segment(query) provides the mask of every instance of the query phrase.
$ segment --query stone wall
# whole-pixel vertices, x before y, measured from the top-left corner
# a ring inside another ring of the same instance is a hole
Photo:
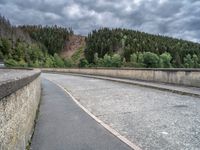
[[[7,78],[2,80],[4,81],[0,81],[0,88],[2,92],[2,88],[8,92],[1,93],[0,104],[0,150],[22,150],[26,149],[26,146],[31,137],[33,131],[35,116],[36,118],[36,113],[40,99],[41,90],[40,71],[31,70],[33,71],[27,70],[21,70],[14,71],[16,70],[8,71],[6,74],[5,71],[0,70],[1,76],[0,74],[0,79]],[[5,77],[1,75],[4,73]]]
[[[189,86],[200,87],[200,69],[116,69],[98,68],[94,68],[92,69],[41,69],[44,71],[54,71],[63,72],[74,73],[83,74],[96,75],[113,77],[122,78],[132,79],[148,81],[157,82],[168,83],[173,84],[184,85]]]

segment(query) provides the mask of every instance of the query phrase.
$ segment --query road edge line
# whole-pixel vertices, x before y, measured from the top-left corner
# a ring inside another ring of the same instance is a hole
[[[118,138],[120,140],[126,144],[134,150],[142,150],[142,149],[133,143],[125,137],[118,132],[112,128],[107,124],[102,121],[94,115],[79,102],[76,99],[70,92],[60,85],[54,81],[53,81],[49,79],[45,78],[46,79],[51,82],[58,86],[59,87],[68,94],[77,105],[83,110],[91,117],[97,122],[100,124],[107,130],[112,134]]]

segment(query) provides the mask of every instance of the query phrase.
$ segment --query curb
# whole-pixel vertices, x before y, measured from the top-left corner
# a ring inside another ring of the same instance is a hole
[[[101,125],[112,134],[118,138],[120,140],[126,144],[131,148],[134,150],[142,150],[142,149],[130,141],[125,137],[123,136],[115,130],[112,128],[107,124],[102,121],[94,115],[79,102],[76,99],[72,94],[63,87],[55,82],[56,81],[53,81],[49,79],[45,78],[46,79],[53,83],[59,87],[68,94],[77,105],[83,110],[91,117],[97,122]]]

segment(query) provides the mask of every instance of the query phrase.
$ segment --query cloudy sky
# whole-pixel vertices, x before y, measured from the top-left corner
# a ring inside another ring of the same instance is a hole
[[[56,24],[62,26],[71,27],[74,29],[75,33],[85,35],[93,29],[97,29],[101,27],[109,27],[113,28],[118,27],[133,29],[147,32],[149,33],[160,34],[191,40],[196,42],[200,42],[200,0],[0,0],[0,13],[11,21],[11,23],[16,25],[27,24],[33,24],[52,25]]]

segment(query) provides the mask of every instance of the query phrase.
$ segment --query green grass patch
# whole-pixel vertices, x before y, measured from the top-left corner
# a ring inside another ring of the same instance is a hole
[[[78,63],[81,58],[84,58],[84,51],[85,47],[81,47],[79,48],[78,48],[72,56],[71,59],[74,61],[72,62]]]

